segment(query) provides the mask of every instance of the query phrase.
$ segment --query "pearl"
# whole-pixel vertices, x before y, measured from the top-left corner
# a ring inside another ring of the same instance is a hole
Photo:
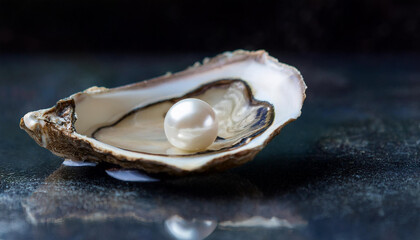
[[[169,142],[174,146],[183,150],[190,151],[197,151],[204,150],[214,142],[218,133],[218,124],[215,113],[211,106],[207,103],[201,100],[192,98],[188,98],[180,101],[173,105],[166,114],[164,122],[164,131]]]

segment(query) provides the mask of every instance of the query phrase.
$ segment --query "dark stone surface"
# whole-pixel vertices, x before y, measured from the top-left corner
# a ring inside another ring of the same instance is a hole
[[[182,69],[205,55],[141,56],[137,57],[121,56],[0,56],[0,106],[3,110],[0,123],[0,239],[174,239],[164,228],[165,220],[177,215],[193,226],[193,219],[199,222],[203,220],[215,221],[220,224],[207,239],[420,239],[420,81],[419,56],[407,55],[355,55],[351,56],[335,55],[283,56],[272,54],[282,61],[297,67],[302,73],[308,86],[307,97],[301,118],[287,126],[252,162],[224,173],[166,180],[156,183],[128,183],[109,178],[104,171],[106,166],[88,167],[60,167],[62,160],[39,146],[17,127],[19,118],[29,111],[51,106],[59,99],[94,85],[113,87]],[[223,226],[222,222],[243,220],[254,216],[271,217],[288,221],[289,227],[267,228],[258,227],[238,228]]]

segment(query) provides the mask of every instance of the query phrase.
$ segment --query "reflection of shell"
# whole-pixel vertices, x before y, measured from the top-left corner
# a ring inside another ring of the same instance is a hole
[[[263,51],[250,52],[236,51],[220,55],[179,73],[166,75],[155,79],[114,89],[110,89],[93,87],[87,90],[60,101],[52,108],[29,113],[21,120],[20,126],[41,145],[59,156],[81,161],[104,162],[114,163],[127,168],[138,168],[152,173],[163,172],[178,175],[194,172],[201,172],[211,170],[223,170],[251,160],[280,130],[285,124],[299,117],[305,94],[306,87],[300,74],[295,68],[280,63]],[[215,110],[219,123],[218,139],[204,152],[184,152],[171,146],[164,135],[163,126],[164,116],[172,104],[186,97],[199,98],[209,103]]]
[[[211,234],[216,239],[231,239],[233,235],[242,239],[248,239],[251,231],[252,236],[264,236],[263,239],[272,239],[274,229],[278,229],[275,236],[279,234],[284,235],[284,229],[288,227],[286,239],[302,239],[301,229],[305,228],[307,223],[287,200],[268,200],[257,186],[244,177],[230,173],[207,174],[203,176],[189,176],[181,178],[167,179],[157,183],[127,183],[114,180],[105,176],[102,166],[94,167],[72,167],[62,166],[52,174],[28,197],[22,200],[23,209],[32,224],[49,225],[48,229],[53,231],[61,226],[66,226],[66,232],[67,236],[73,236],[88,231],[97,234],[95,226],[100,226],[101,229],[118,229],[122,227],[128,231],[145,228],[155,236],[160,236],[159,230],[166,233],[174,239],[185,239],[186,234],[193,239],[202,239]]]
[[[266,227],[260,223],[267,219],[270,224],[281,219],[287,221],[293,226],[304,226],[307,222],[286,202],[263,199],[263,193],[249,180],[240,176],[229,173],[225,173],[170,179],[155,183],[128,184],[106,177],[101,167],[72,167],[62,166],[52,174],[27,198],[23,202],[24,209],[30,220],[34,223],[58,223],[70,219],[80,219],[92,221],[117,218],[132,218],[144,222],[153,222],[160,223],[176,215],[185,221],[202,220],[217,220],[225,228],[239,227],[249,223],[249,219],[254,220],[250,223],[258,223],[257,227]]]

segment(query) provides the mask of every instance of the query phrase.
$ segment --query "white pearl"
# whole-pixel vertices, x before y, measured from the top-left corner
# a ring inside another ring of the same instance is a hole
[[[207,103],[201,100],[192,98],[188,98],[180,101],[173,105],[166,114],[164,122],[164,128],[167,139],[172,145],[183,150],[192,151],[197,151],[204,150],[214,142],[218,133],[218,124],[215,113],[211,106]]]

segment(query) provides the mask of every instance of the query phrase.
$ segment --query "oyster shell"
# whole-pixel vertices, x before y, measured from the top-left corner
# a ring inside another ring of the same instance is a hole
[[[79,161],[106,162],[119,165],[126,168],[138,168],[153,174],[163,172],[175,175],[225,169],[242,164],[250,160],[277,134],[284,125],[300,116],[305,94],[306,86],[300,73],[293,67],[280,63],[264,51],[251,52],[239,50],[219,55],[211,59],[205,59],[202,64],[197,64],[179,73],[169,74],[150,80],[112,89],[93,87],[59,101],[51,108],[28,113],[20,120],[20,126],[39,144],[59,156]],[[187,152],[171,147],[164,134],[163,125],[165,114],[174,103],[188,97],[203,99],[214,108],[219,124],[218,138],[206,151],[196,152]]]

